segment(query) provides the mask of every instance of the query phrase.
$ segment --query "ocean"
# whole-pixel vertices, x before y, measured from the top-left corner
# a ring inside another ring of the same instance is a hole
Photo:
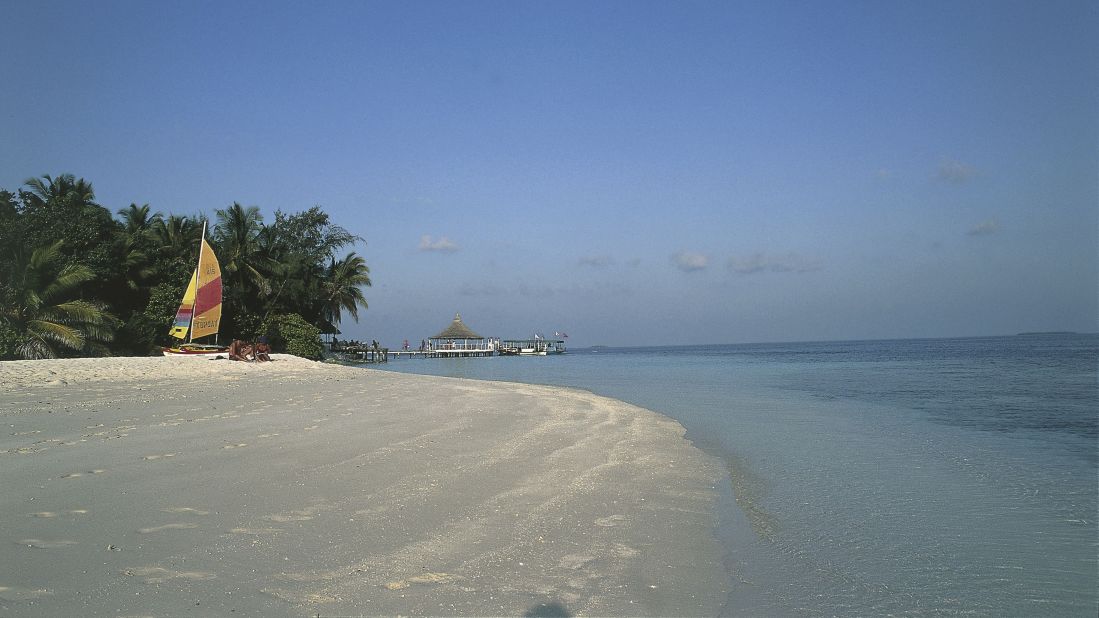
[[[578,387],[657,411],[682,423],[691,441],[725,461],[730,475],[718,512],[731,588],[725,613],[732,615],[881,615],[1096,616],[1099,612],[1099,335],[1037,334],[980,338],[581,349],[560,356],[393,360],[381,367],[391,371]]]

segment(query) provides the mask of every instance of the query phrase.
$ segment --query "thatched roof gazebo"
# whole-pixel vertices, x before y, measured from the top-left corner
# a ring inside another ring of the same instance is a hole
[[[486,338],[476,333],[462,322],[460,314],[456,314],[450,325],[438,334],[428,339],[430,350],[438,356],[491,356],[494,351],[491,341],[486,342]]]
[[[484,338],[473,331],[463,323],[460,314],[456,314],[454,319],[448,327],[438,334],[431,338],[435,340],[446,339],[483,340]]]

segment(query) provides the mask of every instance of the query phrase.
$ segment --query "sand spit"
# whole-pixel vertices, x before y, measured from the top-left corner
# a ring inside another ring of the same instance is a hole
[[[721,464],[687,443],[679,424],[643,409],[575,390],[417,376],[320,364],[282,355],[266,365],[192,359],[122,358],[0,363],[0,548],[0,615],[41,616],[78,615],[716,615],[727,588],[714,528],[715,485],[722,477]]]

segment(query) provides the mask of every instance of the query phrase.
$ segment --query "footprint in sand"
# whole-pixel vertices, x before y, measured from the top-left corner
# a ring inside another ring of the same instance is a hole
[[[17,454],[31,454],[35,453],[42,452],[49,449],[49,447],[21,447],[13,451]]]
[[[263,516],[266,520],[278,522],[307,521],[313,519],[316,514],[323,512],[332,510],[334,507],[325,503],[323,500],[317,500],[310,506],[304,508],[282,513]]]
[[[159,532],[168,530],[191,529],[198,528],[198,524],[188,523],[172,523],[163,525],[139,529],[138,533],[146,534]]]
[[[385,584],[384,587],[389,590],[402,590],[408,588],[414,584],[437,584],[448,583],[461,578],[455,575],[444,573],[433,573],[429,572],[402,580],[393,581]]]
[[[612,550],[615,555],[620,558],[631,558],[638,555],[639,551],[631,547],[621,544],[616,544]]]
[[[197,509],[190,507],[172,507],[168,508],[162,509],[163,512],[171,513],[190,514],[205,516],[209,514],[209,511]]]
[[[231,533],[235,534],[257,536],[275,534],[282,532],[283,530],[279,528],[247,528],[241,527],[239,528],[235,528],[230,530]]]
[[[56,518],[63,514],[74,515],[83,515],[89,512],[85,509],[74,509],[63,513],[48,511],[38,512],[29,514],[30,517],[35,518],[49,519]]]
[[[303,593],[281,589],[267,588],[261,588],[260,592],[270,595],[280,600],[293,604],[300,604],[315,605],[331,603],[338,601],[335,597],[321,593]]]
[[[83,477],[85,474],[92,475],[96,475],[104,473],[107,470],[101,469],[95,469],[90,471],[82,472],[76,472],[63,475],[59,478],[63,479]]]
[[[0,600],[12,602],[31,601],[52,594],[52,591],[45,589],[33,589],[10,586],[0,586]]]
[[[55,540],[51,541],[35,539],[25,539],[18,541],[18,544],[37,549],[58,549],[67,547],[78,544],[78,541],[62,540]]]
[[[132,568],[121,571],[122,575],[142,578],[143,583],[150,584],[160,584],[175,579],[181,579],[193,581],[206,581],[216,579],[216,575],[209,572],[191,571],[185,572],[172,570],[159,567],[143,567],[141,568]]]
[[[620,525],[626,521],[625,516],[616,514],[606,517],[597,519],[594,521],[595,525],[603,527],[614,527]]]
[[[314,519],[312,515],[301,511],[297,511],[289,514],[278,514],[265,516],[264,519],[271,521],[282,523],[297,521],[306,521]]]

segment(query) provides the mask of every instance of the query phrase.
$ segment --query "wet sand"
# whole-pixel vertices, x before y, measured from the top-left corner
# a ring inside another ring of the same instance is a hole
[[[165,358],[90,359],[0,363],[0,615],[39,616],[86,615],[170,616],[189,615],[715,615],[721,612],[728,585],[715,532],[715,484],[722,480],[722,464],[691,445],[676,422],[628,404],[576,390],[418,376],[327,365],[279,355],[269,364]]]

